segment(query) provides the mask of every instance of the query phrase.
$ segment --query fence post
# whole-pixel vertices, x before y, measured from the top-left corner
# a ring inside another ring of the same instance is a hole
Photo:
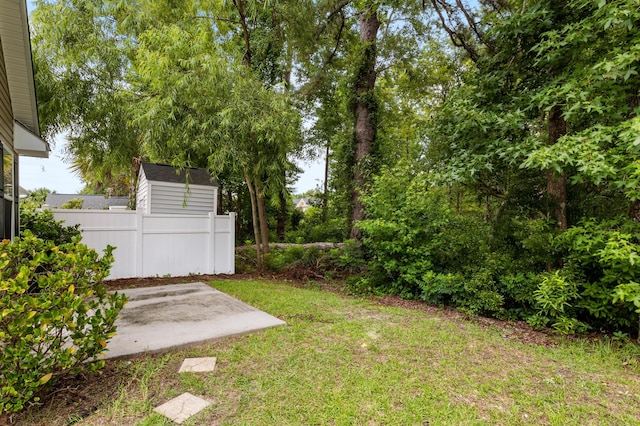
[[[216,230],[215,223],[215,219],[216,211],[212,212],[209,212],[209,226],[208,249],[208,273],[212,274],[216,274],[216,265],[215,248]]]
[[[236,213],[230,211],[229,216],[230,221],[229,226],[230,233],[229,250],[229,260],[230,264],[228,269],[230,274],[235,274],[235,227]]]
[[[143,277],[144,270],[143,266],[144,252],[143,243],[143,239],[144,231],[143,233],[144,211],[141,209],[136,209],[136,227],[135,250],[135,258],[136,266],[135,268],[137,277]]]

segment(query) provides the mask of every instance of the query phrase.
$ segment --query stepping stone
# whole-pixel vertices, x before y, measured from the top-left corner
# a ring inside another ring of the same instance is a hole
[[[186,372],[210,372],[215,370],[216,362],[216,357],[204,357],[200,358],[186,358],[183,362],[179,370],[179,373]]]
[[[179,424],[196,414],[211,404],[211,402],[195,396],[189,393],[183,393],[183,394],[155,408],[154,411],[163,415],[174,421],[175,423]]]

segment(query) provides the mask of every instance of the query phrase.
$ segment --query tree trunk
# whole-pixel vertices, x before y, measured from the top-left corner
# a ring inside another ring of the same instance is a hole
[[[368,166],[367,161],[371,155],[376,136],[376,102],[374,94],[375,82],[377,77],[375,68],[377,56],[376,42],[377,34],[380,24],[376,11],[370,7],[366,10],[361,12],[359,17],[360,35],[360,52],[357,61],[354,93],[355,97],[354,110],[355,129],[354,134],[355,141],[353,179],[351,231],[350,238],[361,240],[361,232],[356,226],[357,221],[363,220],[365,216],[364,207],[361,202],[361,192],[366,186]]]
[[[222,215],[223,211],[223,194],[220,187],[218,187],[217,196],[217,205],[216,214],[218,215]]]
[[[240,200],[240,196],[238,193],[238,203],[235,207],[237,208],[234,210],[233,199],[233,195],[231,190],[227,190],[226,199],[227,197],[227,210],[231,212],[232,211],[235,211],[239,213],[241,212],[240,203],[239,198]]]
[[[327,222],[328,204],[328,188],[329,166],[330,143],[328,140],[326,145],[325,160],[324,180],[323,187],[323,202],[321,216],[321,221],[323,224]]]
[[[132,159],[132,178],[131,185],[129,189],[128,208],[132,210],[136,210],[137,206],[137,189],[139,174],[142,162],[142,157],[136,157]]]
[[[567,198],[566,175],[563,174],[559,175],[552,170],[547,170],[547,192],[552,203],[552,213],[556,220],[559,229],[563,231],[568,227],[566,202]],[[554,106],[549,113],[548,122],[549,145],[554,145],[561,137],[567,133],[566,127],[566,123],[562,114],[562,110],[560,106]]]
[[[286,170],[282,169],[281,175],[283,186],[282,190],[279,191],[279,210],[277,220],[276,232],[278,241],[283,242],[285,241],[286,226],[289,198],[286,184],[287,180]],[[283,78],[286,92],[290,92],[291,88],[292,55],[288,54],[287,61],[287,65],[284,71]]]
[[[265,203],[263,191],[261,185],[257,179],[255,185],[256,192],[258,211],[258,215],[260,227],[260,231],[262,242],[262,249],[265,254],[270,252],[268,236],[268,229],[266,215]]]
[[[640,97],[638,88],[634,88],[629,99],[630,113],[630,118],[635,116],[635,108],[640,107]],[[640,200],[632,200],[630,205],[628,217],[635,222],[640,222]],[[640,337],[640,327],[639,329],[639,339]],[[639,320],[639,328],[640,326],[640,318]]]
[[[277,227],[276,231],[279,242],[284,242],[285,238],[286,226],[287,215],[288,205],[288,201],[286,196],[284,190],[279,192],[279,212],[277,222]]]
[[[640,200],[633,200],[631,204],[629,211],[629,218],[633,220],[635,222],[640,222]]]
[[[485,195],[485,199],[484,208],[485,212],[483,218],[484,222],[489,222],[491,219],[491,208],[489,195]]]
[[[260,235],[258,223],[258,218],[256,198],[256,194],[250,178],[247,172],[245,172],[245,180],[249,191],[251,204],[252,217],[254,236],[256,242],[256,246],[257,266],[259,271],[262,271],[262,253],[260,241]]]
[[[235,232],[236,238],[242,234],[243,224],[242,219],[243,215],[241,214],[242,210],[242,201],[241,203],[242,196],[242,192],[238,192],[236,199],[236,203],[233,202],[233,195],[231,190],[227,190],[226,198],[227,200],[227,210],[231,212],[237,212],[235,223]]]

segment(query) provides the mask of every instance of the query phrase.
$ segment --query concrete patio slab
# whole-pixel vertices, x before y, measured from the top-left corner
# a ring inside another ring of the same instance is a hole
[[[155,408],[154,411],[163,415],[174,421],[175,423],[180,424],[192,416],[196,414],[211,404],[212,403],[189,393],[185,393]]]
[[[117,328],[117,335],[109,341],[103,358],[117,358],[144,353],[165,351],[172,348],[213,340],[229,336],[243,334],[285,324],[287,323],[248,305],[203,283],[191,283],[122,290],[130,298],[116,322]]]
[[[187,372],[211,372],[215,370],[216,363],[217,359],[216,357],[203,357],[201,358],[186,358],[183,362],[178,372],[180,373]]]

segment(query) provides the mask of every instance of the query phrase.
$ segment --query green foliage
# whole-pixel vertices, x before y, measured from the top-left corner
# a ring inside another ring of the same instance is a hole
[[[57,245],[71,243],[75,237],[80,237],[79,225],[67,226],[62,225],[63,221],[56,221],[51,210],[39,210],[31,206],[25,205],[21,205],[20,214],[20,226],[21,232],[28,230],[40,239],[51,241]]]
[[[607,221],[586,220],[556,238],[556,243],[561,249],[566,251],[564,271],[580,284],[580,299],[576,306],[585,309],[584,315],[589,322],[603,329],[626,330],[635,325],[634,316],[634,284],[640,281],[640,268],[636,265],[640,257],[640,224],[629,220],[619,219]]]
[[[543,278],[534,294],[536,305],[538,312],[528,320],[533,327],[545,326],[549,323],[556,331],[566,334],[578,332],[586,330],[587,326],[575,318],[575,301],[579,299],[578,286],[575,282],[562,276],[558,270],[553,273],[548,274]]]
[[[84,201],[82,198],[74,198],[69,200],[60,206],[61,209],[81,209]]]
[[[28,196],[20,200],[21,209],[25,205],[31,206],[36,208],[40,208],[46,201],[47,195],[53,192],[46,188],[42,187],[29,192]]]
[[[353,241],[348,241],[337,246],[324,246],[320,247],[312,244],[288,244],[284,247],[276,246],[271,248],[271,252],[264,256],[264,266],[269,270],[276,272],[290,272],[299,278],[322,277],[326,279],[343,278],[351,276],[360,277],[365,266],[360,245]],[[236,249],[236,271],[255,270],[254,249],[252,245]]]
[[[303,258],[306,250],[301,246],[290,246],[283,250],[273,248],[270,253],[269,253],[264,256],[265,268],[278,272],[290,268],[301,267],[304,265]]]
[[[356,277],[362,273],[365,268],[365,261],[361,245],[353,240],[346,240],[339,248],[331,249],[330,253],[330,257],[332,260],[332,264],[336,266],[339,270],[343,270],[350,274],[352,274]]]
[[[424,274],[428,271],[439,273],[463,273],[473,266],[480,264],[487,249],[487,226],[480,221],[454,212],[448,205],[444,191],[430,186],[429,175],[421,173],[414,174],[406,167],[400,165],[392,169],[385,169],[375,181],[369,194],[365,199],[369,214],[368,219],[357,224],[363,232],[363,248],[368,259],[371,278],[376,286],[405,297],[415,297],[420,295]]]
[[[20,410],[39,390],[59,377],[86,369],[91,371],[101,368],[105,363],[98,358],[105,349],[107,342],[115,333],[114,323],[126,300],[125,295],[108,294],[102,280],[108,275],[113,258],[112,247],[108,247],[100,259],[95,251],[78,242],[80,237],[75,237],[72,242],[58,245],[52,241],[41,240],[25,230],[23,237],[12,242],[6,240],[0,243],[0,305],[2,309],[0,320],[0,383],[0,412],[12,412]]]
[[[348,232],[346,220],[343,218],[328,218],[323,221],[323,215],[321,207],[310,207],[303,213],[296,209],[292,212],[291,223],[291,230],[287,233],[286,238],[287,242],[298,243],[327,242],[332,242],[337,243],[343,241]]]

